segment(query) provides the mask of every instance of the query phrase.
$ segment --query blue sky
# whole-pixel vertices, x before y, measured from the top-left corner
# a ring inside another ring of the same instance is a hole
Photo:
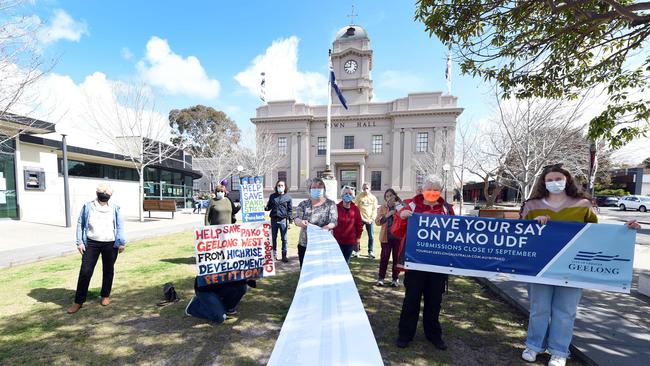
[[[351,1],[308,2],[302,1],[259,1],[241,2],[209,1],[114,1],[106,2],[37,0],[33,8],[46,27],[58,26],[66,29],[53,31],[42,52],[45,56],[58,58],[52,73],[68,77],[78,86],[90,75],[100,72],[110,80],[128,80],[144,78],[152,83],[157,94],[157,108],[164,116],[172,109],[203,103],[225,111],[244,129],[251,127],[249,120],[261,103],[253,86],[243,84],[234,77],[247,70],[252,74],[256,57],[282,57],[284,51],[296,57],[295,71],[288,67],[294,78],[305,85],[295,87],[294,95],[303,101],[324,103],[326,90],[312,90],[325,79],[327,68],[327,51],[337,30],[350,23]],[[374,50],[373,73],[376,100],[383,101],[405,96],[409,91],[446,91],[444,76],[446,51],[437,39],[429,37],[422,24],[413,21],[415,6],[413,2],[399,1],[353,1],[358,15],[354,22],[367,29]],[[460,76],[454,64],[453,79],[453,94],[459,97],[459,105],[466,110],[460,119],[476,121],[489,115],[490,97],[485,94],[489,89],[478,80]],[[268,52],[274,41],[278,52]]]

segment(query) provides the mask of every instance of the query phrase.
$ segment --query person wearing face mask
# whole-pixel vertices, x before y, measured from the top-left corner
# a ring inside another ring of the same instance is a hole
[[[205,225],[219,225],[232,224],[232,202],[226,196],[226,187],[220,184],[215,188],[215,196],[211,201],[207,208],[204,221]]]
[[[335,228],[338,220],[338,213],[336,205],[333,201],[325,197],[325,182],[320,178],[313,178],[309,185],[309,191],[310,199],[302,201],[296,208],[296,215],[294,222],[301,230],[299,236],[298,251],[300,264],[301,268],[303,261],[307,246],[307,228],[309,223],[318,226],[325,230],[331,230]]]
[[[293,209],[291,196],[288,195],[285,181],[281,180],[278,180],[275,185],[275,192],[271,194],[265,207],[265,211],[270,211],[272,243],[273,249],[273,255],[276,256],[277,250],[277,235],[279,230],[282,243],[282,262],[288,262],[287,251],[287,237],[288,222],[291,218]]]
[[[413,270],[407,270],[404,279],[405,295],[399,321],[399,333],[395,344],[401,348],[406,348],[415,335],[419,318],[421,300],[424,298],[423,321],[425,336],[438,350],[446,350],[447,346],[442,337],[442,330],[439,320],[442,296],[445,291],[447,282],[447,275],[438,273]],[[395,215],[391,231],[394,236],[400,239],[398,254],[398,269],[404,270],[404,254],[408,221],[409,217],[414,213],[419,213],[445,215],[454,215],[454,209],[441,196],[442,183],[440,178],[435,175],[429,175],[424,178],[422,186],[422,193],[417,195],[407,202],[403,206]]]
[[[381,251],[378,278],[376,284],[378,286],[383,286],[388,264],[391,254],[393,259],[392,264],[392,278],[391,287],[399,287],[399,271],[397,267],[397,261],[399,245],[399,239],[392,234],[391,230],[393,223],[395,214],[404,207],[404,204],[393,189],[390,188],[385,191],[384,196],[385,203],[381,206],[375,223],[381,227],[380,235]]]
[[[228,179],[223,179],[220,184],[224,187],[225,191],[225,197],[228,198],[231,204],[231,223],[234,224],[236,223],[236,214],[240,211],[241,207],[240,203],[237,202],[236,203],[232,193],[227,188],[229,183]]]
[[[110,296],[114,274],[114,267],[118,254],[123,252],[126,244],[123,226],[123,220],[119,206],[109,202],[113,191],[109,185],[101,183],[96,189],[96,199],[84,205],[78,218],[76,234],[76,242],[77,248],[82,257],[82,261],[78,279],[74,303],[66,310],[70,315],[80,310],[86,300],[89,284],[99,257],[102,256],[102,268],[103,272],[100,304],[107,307],[110,303]]]
[[[377,199],[370,191],[370,187],[368,183],[364,182],[362,185],[362,191],[355,199],[355,204],[359,207],[362,217],[362,219],[368,235],[368,258],[375,259],[374,250],[374,222],[377,216],[378,203]],[[358,257],[360,249],[361,248],[357,247],[353,255]]]
[[[338,218],[336,226],[333,231],[333,235],[340,247],[345,260],[348,264],[353,250],[358,244],[363,230],[363,223],[361,218],[361,214],[357,206],[353,203],[354,197],[354,190],[348,186],[344,186],[341,192],[342,199],[337,205]]]
[[[573,333],[573,327],[582,290],[578,288],[530,283],[528,287],[529,303],[529,318],[528,333],[522,357],[525,361],[534,362],[539,353],[548,350],[551,356],[548,366],[564,366],[569,355],[569,348]],[[521,219],[534,220],[543,226],[550,221],[560,221],[598,223],[598,219],[593,209],[589,196],[579,189],[570,173],[559,164],[555,164],[544,168],[534,187],[530,197],[523,205],[520,215]],[[630,229],[640,229],[640,225],[634,219],[625,223]]]

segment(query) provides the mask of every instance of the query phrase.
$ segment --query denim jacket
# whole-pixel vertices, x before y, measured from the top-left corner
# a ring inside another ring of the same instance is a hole
[[[76,245],[87,244],[88,220],[91,208],[95,201],[90,201],[84,205],[78,218],[76,234]],[[113,222],[114,224],[115,242],[114,247],[125,246],[126,244],[124,233],[123,219],[120,211],[120,207],[116,205],[112,205],[114,212],[114,218]]]

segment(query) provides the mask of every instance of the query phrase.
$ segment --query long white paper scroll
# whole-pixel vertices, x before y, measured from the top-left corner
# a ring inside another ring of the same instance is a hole
[[[336,241],[330,233],[310,224],[308,230],[308,244],[298,285],[292,303],[269,361],[267,365],[278,366],[306,365],[313,366],[348,365],[352,366],[365,365],[384,365],[375,338],[352,276]]]

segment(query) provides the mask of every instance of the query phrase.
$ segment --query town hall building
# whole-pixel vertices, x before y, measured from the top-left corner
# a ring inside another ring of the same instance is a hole
[[[381,198],[385,189],[392,188],[404,197],[412,196],[424,174],[435,173],[443,177],[443,164],[453,164],[456,120],[463,110],[457,106],[457,97],[436,92],[410,93],[405,97],[385,102],[374,102],[371,72],[374,63],[373,52],[367,32],[359,25],[350,25],[339,30],[333,43],[331,59],[338,85],[347,101],[347,111],[340,103],[335,93],[332,97],[331,122],[331,169],[338,181],[339,186],[348,185],[360,187],[363,182],[368,182],[374,194]],[[286,181],[290,191],[305,191],[308,179],[320,176],[325,169],[327,143],[326,126],[327,105],[310,105],[289,101],[271,101],[257,108],[255,117],[250,120],[256,125],[257,133],[272,134],[280,155],[286,156],[284,162],[265,179],[265,188],[271,189],[278,178]],[[415,167],[414,161],[430,153],[437,161],[438,172],[420,172]],[[449,188],[453,178],[450,174],[447,180]]]

